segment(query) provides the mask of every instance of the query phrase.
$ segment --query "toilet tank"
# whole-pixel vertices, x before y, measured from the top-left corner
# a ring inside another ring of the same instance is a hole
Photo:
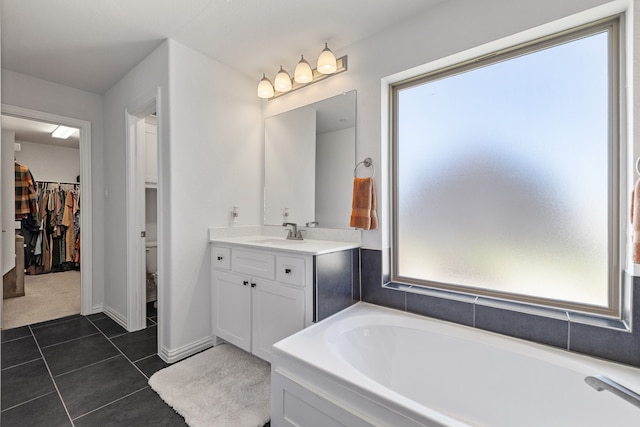
[[[158,260],[157,251],[157,241],[145,241],[146,251],[146,271],[148,274],[153,273],[157,273],[157,264]]]

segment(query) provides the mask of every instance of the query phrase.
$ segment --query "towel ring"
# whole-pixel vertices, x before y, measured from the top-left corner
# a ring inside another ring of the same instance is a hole
[[[640,176],[640,157],[638,157],[638,159],[636,160],[635,167],[636,171]]]
[[[372,173],[371,178],[375,177],[375,168],[373,164],[372,159],[368,157],[364,159],[364,160],[357,163],[354,169],[354,179],[357,175],[357,170],[358,166],[362,164],[366,167],[371,167],[372,169]],[[640,162],[640,157],[639,160]]]

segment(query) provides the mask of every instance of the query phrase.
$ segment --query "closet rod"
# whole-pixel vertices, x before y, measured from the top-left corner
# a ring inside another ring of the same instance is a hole
[[[72,182],[56,181],[52,181],[36,180],[36,183],[49,184],[54,184],[73,185],[80,185],[80,183],[78,182]]]
[[[77,182],[73,182],[55,181],[36,181],[36,185],[41,184],[44,186],[44,185],[49,184],[68,185],[75,185],[79,187],[81,183]]]

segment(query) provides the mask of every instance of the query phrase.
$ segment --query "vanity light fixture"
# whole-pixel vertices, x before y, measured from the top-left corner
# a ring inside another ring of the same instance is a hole
[[[321,53],[318,59],[317,64],[317,71],[322,74],[334,74],[337,70],[337,61],[335,56],[331,50],[328,47],[327,43],[325,43],[325,47]]]
[[[263,77],[259,83],[257,90],[258,97],[265,99],[270,98],[274,96],[274,89],[272,84],[270,80],[266,77],[263,72]]]
[[[259,98],[268,99],[275,98],[310,84],[315,83],[329,77],[343,72],[347,70],[347,56],[336,58],[326,42],[325,46],[318,59],[316,69],[311,69],[309,62],[305,60],[303,54],[295,69],[293,78],[281,67],[274,80],[273,85],[264,73],[259,83],[257,93]]]
[[[308,61],[305,60],[303,55],[301,55],[301,59],[295,68],[294,77],[295,82],[302,84],[308,83],[313,80],[313,72]]]
[[[275,90],[279,92],[289,92],[292,88],[292,83],[291,78],[287,71],[280,66],[280,70],[277,74],[274,80]]]
[[[74,133],[79,129],[63,126],[59,126],[52,132],[51,136],[54,138],[62,139],[66,139],[70,137],[73,133]]]

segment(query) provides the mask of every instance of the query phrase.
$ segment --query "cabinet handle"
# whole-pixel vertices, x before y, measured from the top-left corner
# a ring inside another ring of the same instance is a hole
[[[217,256],[217,260],[219,261],[223,260],[223,256]]]
[[[291,274],[291,269],[289,268],[285,268],[285,274]]]
[[[252,281],[251,286],[253,288],[257,287],[256,286],[256,283],[253,283]]]
[[[247,286],[249,282],[247,281],[243,281],[243,285],[246,286]]]

